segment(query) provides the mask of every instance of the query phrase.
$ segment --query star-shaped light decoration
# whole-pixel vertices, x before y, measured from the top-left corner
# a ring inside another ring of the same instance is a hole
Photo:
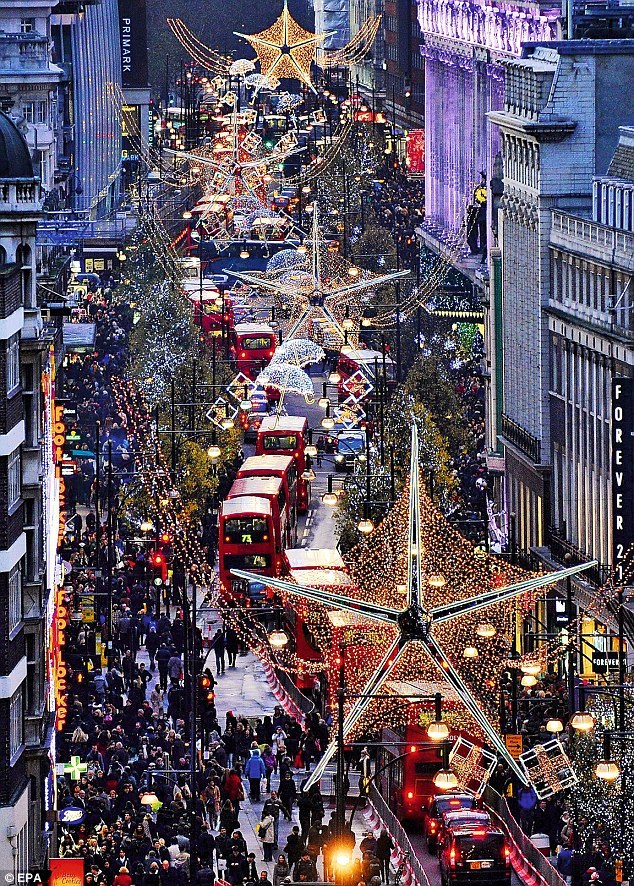
[[[349,736],[404,655],[413,646],[418,647],[451,687],[493,748],[522,783],[529,784],[528,774],[510,754],[504,742],[486,714],[471,688],[467,684],[438,640],[435,627],[560,581],[596,565],[596,560],[501,587],[492,587],[476,595],[427,608],[422,600],[424,560],[431,553],[424,550],[421,511],[417,428],[414,422],[412,429],[409,493],[406,593],[406,605],[403,610],[368,600],[353,599],[338,592],[301,586],[281,579],[267,578],[239,570],[232,571],[235,576],[250,581],[264,581],[270,587],[325,606],[357,614],[394,630],[394,638],[374,671],[360,692],[357,700],[344,720],[344,735]],[[336,742],[331,742],[306,784],[306,789],[319,780],[337,749]]]
[[[239,272],[227,268],[226,272],[251,285],[273,293],[276,304],[276,312],[283,329],[285,341],[297,337],[318,338],[318,344],[337,350],[347,341],[354,347],[357,343],[361,317],[361,297],[377,287],[409,275],[407,270],[378,275],[358,268],[343,260],[339,254],[331,252],[319,225],[319,208],[316,200],[313,205],[312,235],[303,242],[304,260],[297,267],[263,271]],[[282,319],[285,311],[291,312],[287,322]]]
[[[262,75],[279,80],[283,78],[299,79],[316,92],[310,77],[310,70],[315,57],[317,47],[328,35],[311,33],[303,28],[293,19],[288,10],[287,0],[284,0],[284,7],[281,15],[270,27],[254,35],[249,35],[238,32],[233,32],[248,41],[257,53]]]

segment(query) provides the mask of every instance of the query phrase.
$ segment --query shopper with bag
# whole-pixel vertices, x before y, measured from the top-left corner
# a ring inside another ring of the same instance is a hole
[[[264,862],[272,862],[273,858],[273,851],[275,838],[274,827],[274,820],[273,816],[269,814],[265,814],[258,824],[257,829],[257,835],[263,844]]]

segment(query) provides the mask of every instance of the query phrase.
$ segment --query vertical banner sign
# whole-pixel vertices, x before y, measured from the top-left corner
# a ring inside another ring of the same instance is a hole
[[[122,67],[122,84],[124,88],[139,89],[147,88],[148,84],[147,24],[146,19],[146,0],[118,0]]]
[[[423,175],[425,171],[425,140],[424,129],[409,130],[406,152],[406,159],[409,173],[413,175]]]
[[[615,584],[628,584],[627,570],[632,560],[634,537],[634,378],[612,378],[612,478],[613,540],[612,563],[615,573]]]

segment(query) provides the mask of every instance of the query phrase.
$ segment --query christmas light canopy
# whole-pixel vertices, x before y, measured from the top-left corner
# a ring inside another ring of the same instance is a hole
[[[512,756],[471,690],[435,637],[434,626],[461,616],[514,598],[588,569],[596,563],[590,562],[548,574],[538,576],[503,587],[493,587],[475,596],[459,599],[427,609],[422,599],[423,587],[424,529],[421,517],[418,429],[413,422],[411,434],[411,452],[409,482],[407,559],[406,577],[407,581],[406,608],[400,609],[372,601],[352,598],[333,591],[303,586],[279,579],[265,578],[266,585],[287,594],[296,595],[329,608],[335,608],[354,613],[393,629],[395,636],[346,717],[343,726],[344,735],[349,735],[371,705],[373,699],[395,668],[406,650],[414,643],[423,650],[481,729],[487,740],[516,776],[525,784],[529,783],[526,773]],[[306,789],[318,782],[337,749],[336,742],[331,742],[307,781]],[[262,581],[262,577],[242,570],[233,570],[233,576],[250,581]]]
[[[288,10],[288,6],[285,0],[281,15],[270,27],[254,35],[249,35],[234,31],[237,36],[243,37],[255,49],[263,76],[279,80],[283,78],[298,79],[315,91],[310,76],[310,70],[315,57],[317,47],[328,35],[311,33],[303,28],[293,19]]]

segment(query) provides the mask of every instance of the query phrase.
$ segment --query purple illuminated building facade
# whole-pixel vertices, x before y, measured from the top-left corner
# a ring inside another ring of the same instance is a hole
[[[487,113],[502,108],[504,99],[504,61],[521,55],[521,42],[556,39],[559,33],[561,6],[553,3],[484,3],[455,0],[418,0],[418,17],[423,39],[421,50],[425,59],[426,102],[425,113],[426,139],[426,220],[422,236],[432,248],[451,242],[466,224],[467,208],[482,178],[489,182],[500,147],[499,133],[488,124]],[[466,270],[473,269],[481,262],[466,261]]]

